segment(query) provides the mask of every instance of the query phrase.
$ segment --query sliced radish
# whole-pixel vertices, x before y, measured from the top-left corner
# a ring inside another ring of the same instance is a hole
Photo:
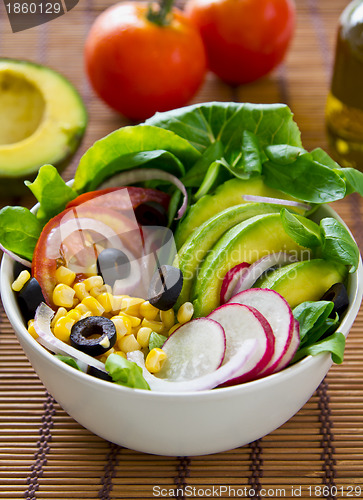
[[[281,266],[290,263],[296,262],[297,258],[291,254],[284,252],[276,252],[263,257],[251,265],[246,272],[242,274],[238,281],[234,290],[233,291],[233,295],[237,294],[252,287],[257,280],[270,268],[276,266]]]
[[[166,379],[161,379],[151,374],[145,367],[144,354],[140,351],[135,351],[127,353],[127,359],[136,363],[142,368],[144,377],[152,391],[175,393],[200,391],[213,389],[223,384],[227,381],[233,378],[235,374],[243,370],[243,366],[247,363],[257,347],[257,340],[246,340],[235,353],[231,359],[216,370],[212,372],[191,380],[179,381],[174,381]]]
[[[232,297],[228,303],[244,304],[244,305],[256,308],[268,321],[272,329],[275,339],[275,346],[274,353],[271,359],[264,369],[262,369],[260,374],[267,375],[275,371],[275,368],[279,365],[289,348],[293,335],[295,321],[290,307],[286,300],[279,294],[273,290],[267,289],[252,288],[239,293]]]
[[[294,320],[294,324],[293,333],[290,344],[287,350],[276,367],[274,369],[273,373],[277,372],[289,365],[293,358],[300,344],[300,326],[297,320]]]
[[[270,361],[274,353],[274,344],[275,340],[271,326],[261,313],[254,308],[239,304],[227,304],[219,307],[212,312],[208,317],[220,323],[224,329],[226,337],[226,350],[224,359],[224,363],[228,362],[241,348],[246,341],[252,339],[257,339],[257,346],[249,360],[243,366],[243,368],[225,385],[233,385],[255,379]]]
[[[220,296],[220,303],[224,304],[229,301],[232,296],[233,291],[238,281],[243,275],[250,266],[250,264],[246,262],[241,262],[243,263],[238,264],[228,271],[223,279]]]
[[[226,337],[222,327],[219,323],[208,318],[198,318],[180,326],[164,343],[162,349],[167,354],[167,358],[161,370],[158,374],[159,378],[177,381],[194,379],[217,370],[221,365],[223,361],[226,348]]]
[[[54,315],[54,311],[43,302],[37,308],[35,316],[34,327],[38,336],[37,341],[52,352],[56,354],[67,355],[80,361],[88,366],[92,366],[104,372],[106,372],[104,363],[78,350],[55,337],[50,327],[51,321]]]

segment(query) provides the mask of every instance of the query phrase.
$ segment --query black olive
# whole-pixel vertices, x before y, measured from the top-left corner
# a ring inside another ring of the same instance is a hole
[[[329,288],[321,298],[321,300],[334,302],[334,307],[332,312],[330,316],[334,317],[336,312],[340,317],[345,311],[349,305],[349,299],[347,291],[345,285],[342,283],[336,283]]]
[[[139,225],[148,226],[168,226],[168,216],[166,211],[163,206],[159,203],[154,201],[150,201],[141,204],[136,207],[134,212],[137,221]]]
[[[183,284],[183,276],[181,270],[172,266],[166,265],[162,265],[154,274],[151,280],[148,292],[148,299],[150,303],[158,309],[166,311],[173,307],[179,297]]]
[[[74,324],[71,330],[70,339],[72,346],[89,355],[94,356],[102,355],[114,346],[117,338],[116,330],[115,326],[111,320],[107,318],[99,316],[91,316],[80,320]],[[98,338],[87,338],[92,335],[98,335]]]
[[[36,310],[40,303],[45,301],[41,288],[38,282],[35,278],[31,278],[24,286],[20,291],[18,295],[18,301],[19,307],[24,318],[26,322],[34,318]]]
[[[97,262],[97,266],[98,274],[102,276],[105,284],[113,286],[116,280],[121,280],[126,278],[130,276],[131,270],[131,264],[129,259],[127,255],[121,250],[113,248],[109,248],[102,250],[98,257]]]
[[[100,379],[108,381],[113,381],[112,377],[107,373],[97,368],[92,366],[88,366],[87,372],[88,374]]]
[[[14,280],[19,276],[22,271],[26,270],[29,272],[31,271],[29,267],[27,267],[21,263],[17,261],[15,261],[14,268]]]

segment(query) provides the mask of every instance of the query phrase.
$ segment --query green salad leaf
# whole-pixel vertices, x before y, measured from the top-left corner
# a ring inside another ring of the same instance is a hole
[[[95,142],[82,157],[76,172],[73,187],[78,193],[95,189],[105,180],[116,173],[142,166],[148,166],[165,170],[180,177],[185,174],[185,166],[191,167],[202,155],[187,141],[173,133],[172,131],[144,125],[124,127]]]
[[[113,353],[108,356],[105,365],[106,371],[109,373],[115,383],[129,387],[133,388],[140,389],[150,390],[149,386],[144,378],[142,373],[142,369],[135,363],[128,360],[117,354]]]
[[[21,257],[30,261],[32,260],[34,250],[43,226],[34,214],[24,207],[6,206],[0,210],[0,242],[4,248],[15,253]]]
[[[293,311],[294,318],[299,322],[300,328],[300,338],[301,344],[306,343],[310,337],[310,332],[319,328],[324,324],[333,311],[334,305],[332,301],[306,301],[295,307]]]
[[[343,175],[349,188],[350,192],[356,192],[363,196],[363,173],[353,168],[342,168],[339,172]]]
[[[280,144],[276,145],[267,146],[264,150],[268,159],[278,164],[283,165],[288,165],[294,162],[300,154],[304,154],[307,152],[302,148],[298,147],[287,144]]]
[[[295,242],[304,247],[311,248],[321,246],[322,242],[321,238],[319,225],[313,221],[302,216],[293,214],[284,207],[281,211],[281,219],[285,231]]]
[[[346,337],[342,333],[338,332],[334,332],[333,334],[311,345],[308,345],[298,350],[292,362],[298,361],[306,356],[311,355],[315,356],[322,353],[327,352],[331,353],[332,359],[334,363],[339,364],[343,362]]]
[[[320,226],[323,238],[322,255],[323,258],[334,260],[350,267],[350,272],[354,272],[357,268],[359,263],[359,250],[349,231],[337,220],[333,218],[325,218],[320,221]]]
[[[39,203],[39,207],[36,216],[41,222],[45,223],[50,219],[65,209],[67,203],[77,197],[77,193],[69,186],[64,181],[54,166],[50,165],[45,165],[40,168],[37,176],[34,182],[25,181],[25,183],[35,196]]]
[[[56,354],[55,353],[55,357],[61,361],[78,370],[81,371],[81,370],[78,365],[74,358],[67,356]]]
[[[150,335],[149,342],[149,350],[151,350],[155,348],[161,348],[166,340],[168,338],[153,331],[152,331]]]
[[[192,187],[199,188],[203,181],[211,164],[223,156],[223,147],[221,142],[218,140],[208,146],[199,159],[188,171],[185,175],[181,180],[186,187]]]

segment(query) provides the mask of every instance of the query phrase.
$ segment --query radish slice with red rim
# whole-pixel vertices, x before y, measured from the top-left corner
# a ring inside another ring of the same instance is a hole
[[[214,320],[207,318],[198,318],[182,325],[174,331],[161,347],[168,357],[157,376],[159,378],[178,381],[194,379],[215,371],[221,366],[224,358],[226,347],[226,337],[222,326]]]
[[[277,372],[288,366],[294,357],[298,348],[300,344],[300,326],[297,320],[294,320],[294,325],[293,332],[290,344],[287,350],[284,354],[277,366],[274,368],[273,373]]]
[[[254,308],[239,304],[227,304],[219,307],[212,312],[208,317],[220,323],[224,329],[226,337],[226,350],[224,363],[228,362],[244,344],[248,340],[253,339],[257,340],[257,346],[249,360],[244,365],[242,369],[230,380],[224,385],[232,385],[256,379],[258,375],[266,366],[273,356],[275,340],[272,329],[268,322],[261,313]]]
[[[276,252],[263,257],[254,263],[248,268],[246,272],[242,274],[238,281],[234,290],[233,291],[232,297],[237,294],[252,287],[254,284],[266,271],[275,266],[280,266],[295,262],[298,260],[295,256],[286,252]]]
[[[125,186],[136,183],[152,180],[162,180],[167,181],[175,185],[183,194],[183,202],[177,214],[176,220],[179,220],[184,214],[186,210],[188,202],[188,196],[187,191],[183,183],[175,176],[169,173],[159,169],[147,168],[143,169],[138,169],[125,171],[115,175],[100,185],[97,189],[102,189],[119,186]]]
[[[253,339],[247,341],[236,350],[235,354],[231,359],[216,370],[191,380],[178,381],[174,381],[166,379],[161,379],[151,374],[145,367],[144,354],[140,351],[135,351],[127,353],[127,359],[134,362],[142,368],[144,377],[152,391],[171,393],[175,393],[194,392],[208,390],[218,387],[228,380],[234,377],[235,373],[240,372],[253,354],[257,345],[257,341]]]
[[[54,311],[44,303],[41,303],[37,309],[35,316],[34,327],[39,337],[35,340],[55,354],[59,354],[71,357],[89,366],[92,366],[102,371],[106,372],[104,363],[84,353],[65,343],[56,337],[54,335],[50,327],[51,321],[54,315]]]
[[[223,279],[220,296],[220,303],[224,304],[229,301],[231,297],[239,279],[243,276],[246,271],[250,266],[250,264],[246,262],[241,262],[243,263],[238,264],[228,271]]]
[[[260,375],[267,375],[275,371],[288,351],[293,337],[293,333],[295,326],[295,321],[290,307],[286,300],[279,294],[273,290],[267,289],[252,288],[239,293],[230,299],[229,304],[233,303],[242,304],[247,306],[256,308],[268,321],[272,329],[275,340],[275,346],[274,353],[266,367],[260,371]]]

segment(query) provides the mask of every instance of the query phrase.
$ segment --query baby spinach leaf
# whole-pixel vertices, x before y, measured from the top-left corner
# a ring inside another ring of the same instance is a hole
[[[327,301],[307,301],[300,304],[294,308],[293,313],[295,319],[299,322],[300,328],[300,337],[302,344],[307,337],[307,334],[314,328],[321,326],[329,316],[332,312],[334,306],[333,302]]]
[[[141,389],[150,390],[149,386],[144,378],[142,373],[142,369],[135,363],[128,360],[119,355],[113,353],[108,356],[105,364],[105,368],[112,378],[115,383],[129,387],[134,388]]]
[[[323,165],[329,167],[327,168],[336,169],[340,169],[340,165],[336,162],[321,148],[316,148],[310,152],[310,154],[314,160]]]
[[[218,161],[214,161],[216,162],[211,163],[199,188],[195,195],[195,199],[197,200],[209,192],[219,175],[221,168],[221,163]]]
[[[37,176],[34,182],[25,181],[25,183],[35,196],[39,203],[39,207],[36,216],[43,224],[56,215],[65,209],[67,203],[75,198],[77,194],[71,187],[66,184],[54,166],[50,165],[45,165],[40,168]]]
[[[316,223],[311,220],[299,215],[295,215],[285,208],[281,209],[281,220],[285,231],[295,242],[304,247],[311,248],[321,246],[322,242],[320,234],[320,228]]]
[[[351,192],[356,192],[363,196],[363,173],[353,168],[344,168],[340,170],[340,171],[345,178],[346,181],[349,187]]]
[[[217,140],[217,141],[208,146],[201,157],[186,174],[181,180],[186,187],[199,187],[203,181],[204,178],[211,164],[223,156],[223,147],[221,142]]]
[[[346,185],[343,179],[339,175],[329,168],[313,160],[308,152],[297,157],[293,163],[287,165],[283,165],[270,161],[265,162],[263,166],[263,173],[266,184],[270,187],[281,190],[283,192],[303,201],[320,204],[334,201],[343,198],[346,192]]]
[[[185,174],[185,165],[189,168],[200,158],[200,153],[188,142],[171,131],[144,125],[121,128],[96,142],[82,157],[76,172],[73,188],[78,192],[94,189],[107,178],[116,173],[134,168],[145,164],[168,171],[180,177]]]
[[[42,229],[42,225],[35,215],[26,208],[24,207],[14,207],[8,206],[0,209],[0,242],[3,247],[30,261],[32,260],[34,250]]]
[[[258,140],[255,134],[245,129],[242,134],[242,148],[241,163],[241,167],[243,171],[248,177],[253,175],[257,175],[261,174],[262,166],[261,157],[261,153],[259,145]],[[239,167],[239,163],[235,163],[235,167],[238,168]]]
[[[266,146],[265,151],[267,158],[273,162],[277,163],[281,165],[287,165],[294,162],[298,156],[307,152],[302,148],[294,146],[287,144],[277,144],[275,145]]]
[[[153,331],[152,331],[150,335],[149,342],[149,349],[150,351],[155,348],[161,348],[166,340],[168,338]]]
[[[314,356],[326,352],[330,352],[332,357],[333,362],[340,365],[343,361],[345,345],[345,337],[342,333],[338,332],[334,332],[333,334],[316,343],[315,344],[303,347],[297,351],[291,363],[298,361],[304,357],[310,355]]]
[[[55,357],[63,362],[76,369],[80,371],[82,371],[81,370],[78,365],[74,358],[73,358],[69,356],[60,355],[56,354]]]
[[[349,266],[351,274],[357,269],[359,261],[359,250],[355,242],[347,229],[337,220],[333,218],[325,218],[320,221],[320,226],[323,239],[322,252],[322,257],[324,258],[333,260]]]

